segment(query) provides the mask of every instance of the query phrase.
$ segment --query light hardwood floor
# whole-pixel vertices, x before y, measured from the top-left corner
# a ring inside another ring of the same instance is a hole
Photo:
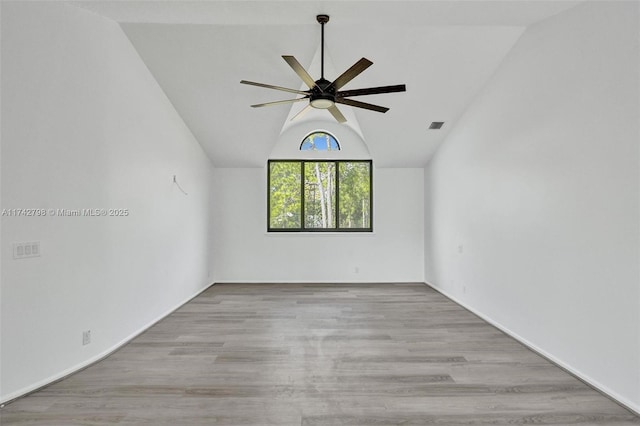
[[[0,413],[1,425],[266,425],[457,425],[478,424],[639,425],[639,418],[423,284],[217,284],[106,359],[81,372],[5,407]]]

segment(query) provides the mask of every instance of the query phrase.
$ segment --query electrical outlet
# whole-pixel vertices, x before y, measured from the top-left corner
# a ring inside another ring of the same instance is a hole
[[[91,343],[91,331],[89,330],[85,331],[83,331],[82,336],[82,342],[83,346]]]
[[[27,242],[13,243],[13,258],[16,259],[39,257],[40,255],[40,244],[39,240],[34,242]]]

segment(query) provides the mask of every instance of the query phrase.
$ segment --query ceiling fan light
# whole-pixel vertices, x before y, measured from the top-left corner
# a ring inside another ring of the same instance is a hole
[[[319,99],[314,99],[310,101],[311,106],[317,109],[326,109],[330,108],[334,105],[334,101],[330,100],[331,99],[317,98]]]

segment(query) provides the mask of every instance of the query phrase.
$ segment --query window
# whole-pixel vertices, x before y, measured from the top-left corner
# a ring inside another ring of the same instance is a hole
[[[316,232],[328,231],[339,232],[372,232],[372,162],[368,160],[303,161],[297,160],[270,160],[268,167],[268,232],[293,232],[297,231]]]
[[[337,140],[334,136],[329,133],[322,131],[314,131],[305,137],[302,142],[300,146],[300,150],[303,151],[311,150],[314,151],[337,151],[341,149],[339,144]]]

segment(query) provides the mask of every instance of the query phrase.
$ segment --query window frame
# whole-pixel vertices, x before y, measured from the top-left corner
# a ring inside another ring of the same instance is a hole
[[[267,165],[267,233],[325,233],[329,232],[338,233],[372,233],[373,231],[373,168],[373,161],[369,159],[269,159]],[[336,172],[335,196],[336,200],[334,208],[336,221],[336,227],[332,228],[305,228],[305,218],[304,214],[305,210],[305,163],[334,163]],[[300,228],[271,228],[271,164],[279,162],[299,163],[301,175],[300,183],[301,187]],[[339,163],[367,163],[369,166],[369,227],[365,228],[346,228],[340,227],[340,219],[339,215],[340,199]]]

